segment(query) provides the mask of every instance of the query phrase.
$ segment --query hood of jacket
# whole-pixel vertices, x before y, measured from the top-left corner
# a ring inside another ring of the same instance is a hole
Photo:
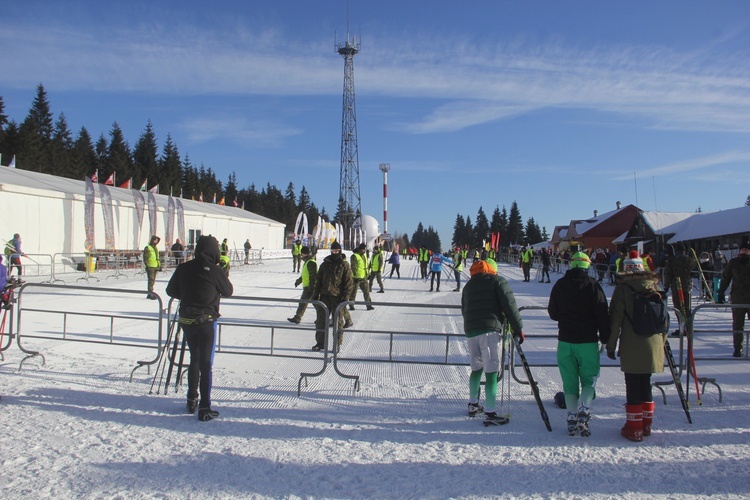
[[[215,265],[219,263],[220,257],[220,253],[218,240],[214,237],[210,235],[203,235],[198,238],[195,249],[195,259],[204,264],[209,265]]]

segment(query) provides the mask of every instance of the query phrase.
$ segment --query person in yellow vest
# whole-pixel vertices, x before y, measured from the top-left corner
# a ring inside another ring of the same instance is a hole
[[[302,292],[300,301],[311,300],[315,284],[317,272],[317,264],[308,247],[304,246],[300,248],[300,253],[303,263],[301,267],[301,276],[295,282],[295,287],[302,285]],[[296,324],[300,323],[308,305],[306,302],[300,302],[294,316],[288,319],[289,322]]]
[[[367,304],[367,310],[372,310],[375,308],[370,304],[371,300],[369,290],[368,278],[369,265],[368,258],[366,254],[366,245],[363,243],[356,248],[351,257],[350,261],[354,284],[349,300],[355,302],[357,289],[361,289],[364,299]],[[354,305],[350,304],[349,309],[354,311]]]
[[[382,278],[382,272],[384,265],[383,255],[381,250],[378,246],[374,246],[370,267],[371,267],[371,272],[369,276],[369,286],[368,288],[371,293],[374,280],[376,280],[381,289],[376,293],[384,293],[384,288]]]
[[[487,253],[487,258],[494,261],[497,261],[496,256],[496,251],[494,248],[490,247]]]
[[[153,235],[150,240],[149,244],[144,249],[143,256],[143,260],[146,271],[148,282],[148,291],[147,298],[155,300],[158,298],[153,293],[157,273],[161,270],[161,264],[159,258],[159,251],[156,247],[160,241],[160,237]]]
[[[452,256],[454,264],[453,268],[457,286],[453,291],[458,292],[461,288],[461,272],[462,274],[464,260],[463,259],[463,254],[460,248],[456,246],[453,256]]]
[[[301,242],[298,238],[293,245],[292,248],[293,268],[293,272],[299,272],[300,270],[302,258],[301,260],[301,252],[302,246]]]
[[[429,252],[424,243],[420,248],[418,252],[418,260],[420,267],[421,276],[423,279],[427,279],[427,269],[430,258]]]
[[[526,282],[530,282],[530,270],[533,263],[533,259],[534,257],[532,248],[528,248],[524,246],[522,249],[521,256],[522,266],[524,278],[523,281]]]
[[[227,277],[229,276],[230,266],[230,259],[229,255],[220,255],[219,261],[219,265],[223,271],[224,271]]]

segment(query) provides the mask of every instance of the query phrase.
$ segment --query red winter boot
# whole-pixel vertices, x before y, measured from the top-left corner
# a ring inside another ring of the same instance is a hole
[[[643,422],[643,436],[651,436],[651,428],[653,417],[655,404],[652,400],[652,402],[643,402],[642,405],[643,412],[642,416]]]
[[[638,404],[636,405],[626,405],[626,424],[621,430],[621,435],[632,441],[639,442],[643,439],[643,404]]]

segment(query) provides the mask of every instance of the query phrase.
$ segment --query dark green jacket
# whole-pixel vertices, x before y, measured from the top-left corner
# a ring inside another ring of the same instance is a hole
[[[503,324],[508,321],[514,332],[520,332],[524,329],[522,319],[517,307],[514,295],[506,280],[499,275],[477,273],[464,286],[461,302],[461,308],[464,321],[464,332],[468,338],[492,331],[502,331]]]

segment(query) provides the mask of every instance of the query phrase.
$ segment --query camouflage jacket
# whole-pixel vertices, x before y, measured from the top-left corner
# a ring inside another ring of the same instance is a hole
[[[724,294],[731,283],[731,301],[735,304],[750,304],[750,256],[742,255],[731,259],[722,272],[721,284],[717,293]]]
[[[342,300],[347,300],[351,293],[354,287],[354,283],[351,269],[345,258],[343,253],[327,255],[318,269],[312,299],[318,299],[323,295],[338,297]]]
[[[675,290],[679,288],[676,283],[678,277],[682,282],[682,290],[691,290],[691,273],[695,266],[694,260],[684,253],[680,253],[668,257],[664,271],[664,287]]]

